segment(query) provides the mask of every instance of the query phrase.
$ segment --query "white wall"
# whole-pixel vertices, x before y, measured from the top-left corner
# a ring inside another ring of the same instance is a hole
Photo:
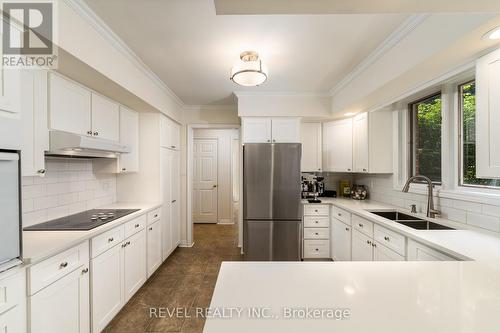
[[[199,139],[206,139],[208,138],[217,139],[218,143],[218,168],[217,172],[218,182],[218,223],[232,223],[233,201],[232,174],[232,141],[239,138],[239,131],[234,129],[194,129],[193,134],[194,140]]]
[[[330,117],[331,99],[329,96],[315,95],[296,95],[290,94],[286,95],[268,94],[244,94],[238,93],[238,114],[240,117],[247,116],[288,116],[311,117]]]
[[[91,160],[76,159],[72,160],[64,159],[46,159],[46,177],[22,177],[22,186],[23,227],[62,217],[98,207],[114,203],[116,199],[116,176],[112,174],[94,174]]]

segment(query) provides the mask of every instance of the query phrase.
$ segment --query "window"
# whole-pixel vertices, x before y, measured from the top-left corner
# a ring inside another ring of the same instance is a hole
[[[442,180],[441,167],[441,139],[442,131],[441,127],[442,123],[441,108],[441,93],[439,93],[413,103],[409,105],[410,115],[410,131],[411,135],[410,148],[410,175],[423,175],[429,177],[435,184],[440,184]]]
[[[459,94],[460,132],[461,161],[458,163],[461,165],[460,176],[460,185],[465,186],[488,187],[500,187],[500,180],[488,179],[480,179],[476,178],[476,167],[475,152],[476,154],[475,127],[476,104],[475,95],[475,82],[472,81],[459,86]]]

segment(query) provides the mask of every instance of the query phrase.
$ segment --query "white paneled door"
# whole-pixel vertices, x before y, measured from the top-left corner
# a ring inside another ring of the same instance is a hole
[[[217,174],[217,160],[218,156],[217,147],[218,142],[217,139],[195,139],[193,147],[193,204],[193,223],[217,223],[217,183],[218,179]]]

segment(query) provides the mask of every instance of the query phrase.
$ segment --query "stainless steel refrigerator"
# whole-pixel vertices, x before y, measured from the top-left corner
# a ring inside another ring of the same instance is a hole
[[[244,259],[251,261],[292,261],[301,259],[302,243],[302,212],[300,178],[301,144],[287,143],[265,144],[244,144],[243,215],[243,245]]]

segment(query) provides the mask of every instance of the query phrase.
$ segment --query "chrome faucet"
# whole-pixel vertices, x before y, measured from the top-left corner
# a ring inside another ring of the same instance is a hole
[[[424,180],[428,185],[428,197],[427,212],[426,216],[431,218],[435,218],[435,216],[440,214],[440,211],[434,209],[433,192],[433,186],[432,182],[428,177],[420,175],[416,175],[409,178],[403,188],[402,191],[406,193],[409,191],[410,185],[410,184],[416,180]]]

